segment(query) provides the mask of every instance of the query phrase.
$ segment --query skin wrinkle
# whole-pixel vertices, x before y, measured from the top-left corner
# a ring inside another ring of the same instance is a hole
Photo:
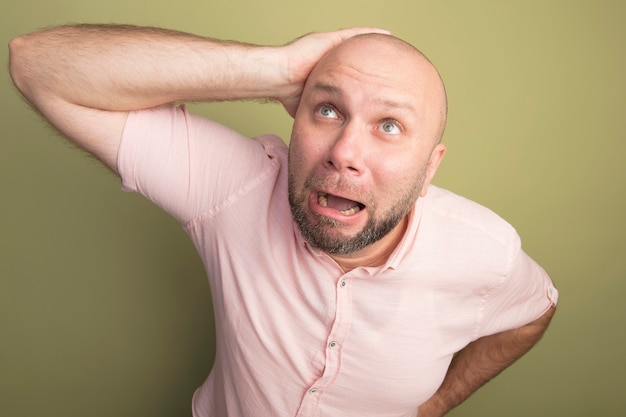
[[[359,264],[383,263],[402,239],[408,214],[419,196],[424,195],[445,151],[445,147],[439,144],[442,127],[445,123],[445,94],[438,73],[419,51],[392,37],[367,35],[349,39],[326,55],[312,71],[303,91],[292,133],[289,158],[289,200],[294,218],[304,236],[315,246],[327,252],[345,269],[351,268],[345,260],[359,260]],[[349,219],[328,217],[317,212],[310,205],[317,202],[318,191],[363,203],[365,207]],[[401,131],[392,135],[380,130],[381,124],[391,120]],[[317,114],[317,108],[323,103],[335,109],[329,116]]]
[[[342,243],[363,231],[371,221],[385,222],[409,195],[411,200],[424,196],[446,150],[439,142],[444,129],[447,109],[444,87],[437,71],[415,47],[390,36],[355,36],[328,53],[330,47],[369,29],[358,28],[323,34],[312,34],[284,47],[250,47],[156,29],[99,27],[92,26],[56,28],[23,36],[10,41],[10,73],[18,89],[64,136],[91,152],[116,173],[116,159],[129,108],[138,110],[175,102],[234,100],[275,97],[296,120],[289,152],[290,195],[300,206],[305,220],[322,237]],[[523,295],[511,284],[494,313],[531,319],[543,302],[550,301],[552,306],[538,319],[518,328],[490,334],[492,327],[457,352],[437,393],[419,406],[418,417],[441,417],[525,353],[541,338],[553,315],[558,296],[544,271],[536,270],[523,288],[530,291],[533,285],[547,286],[548,301],[543,291]],[[345,272],[357,267],[383,265],[406,232],[407,215],[390,233],[360,250],[344,255],[330,255]],[[204,385],[194,397],[194,409],[208,415],[212,406],[218,413],[230,407],[244,409],[237,392],[220,392],[214,400],[210,385]],[[362,212],[343,217],[319,205],[315,197],[320,190],[363,200],[367,205]],[[230,372],[219,375],[220,381],[233,381],[256,362],[261,349],[252,348],[247,362],[238,357],[231,362],[216,359],[217,365]],[[419,125],[393,113],[391,100],[408,91],[415,94],[413,118],[421,118]],[[332,75],[340,95],[312,96],[309,87],[317,80],[328,81]],[[236,333],[241,329],[225,326],[217,339],[237,342],[242,349],[250,345]],[[305,304],[317,296],[315,319],[324,314],[325,293],[315,286],[310,294],[315,297],[299,300]],[[380,122],[388,117],[403,122],[404,129],[387,131]],[[125,148],[124,181],[133,165],[147,160],[131,158]],[[528,312],[506,303],[513,291],[519,301],[528,300]],[[277,264],[270,262],[265,271],[280,285],[280,274],[275,274]],[[254,307],[250,305],[247,330],[255,332]],[[249,384],[243,384],[243,395],[251,399],[256,390]],[[333,107],[322,113],[319,104],[325,98]],[[154,157],[155,166],[143,172],[160,172],[159,159]],[[173,195],[161,195],[163,207],[170,204]],[[263,292],[263,284],[247,286],[247,290]],[[279,377],[269,383],[267,392],[280,385]],[[523,279],[524,268],[518,268],[513,280]],[[293,365],[299,360],[297,353],[286,359]],[[241,279],[254,281],[255,274],[242,274]],[[193,238],[197,246],[204,244],[202,235]],[[471,254],[459,253],[468,257],[464,264],[471,268]],[[267,409],[271,408],[269,395],[262,399]],[[201,251],[206,264],[213,254]],[[211,276],[211,285],[220,280],[219,273]],[[287,274],[295,267],[279,264]],[[297,401],[302,391],[294,385]],[[376,292],[363,301],[375,301]],[[289,303],[293,311],[303,304]],[[329,333],[320,328],[322,340]],[[527,258],[528,268],[537,266]],[[282,359],[268,351],[274,361]],[[422,390],[420,401],[430,392]],[[290,219],[282,217],[286,228]],[[276,399],[289,400],[290,394]],[[264,299],[269,308],[272,300]]]
[[[402,99],[385,97],[373,97],[372,100],[374,103],[385,107],[389,110],[398,111],[404,111],[416,117],[418,122],[421,122],[421,116],[414,105],[410,100],[403,98]],[[319,82],[316,82],[311,88],[313,99],[317,91],[326,92],[324,93],[340,96],[343,94],[342,90],[333,85]]]
[[[431,83],[426,83],[433,91],[428,92],[428,96],[432,102],[438,103],[440,122],[438,131],[435,137],[437,138],[436,143],[440,143],[442,139],[445,129],[447,120],[448,108],[447,95],[444,82],[438,70],[425,54],[413,45],[392,35],[388,35],[376,33],[367,33],[359,35],[347,40],[346,42],[356,41],[369,38],[382,41],[389,47],[395,47],[409,55],[416,55],[422,60],[426,62],[428,70],[435,73],[433,77],[431,73]],[[418,78],[421,74],[417,72],[413,75]],[[396,75],[392,72],[390,75],[391,79]]]
[[[422,189],[425,174],[422,174],[414,192],[403,197],[395,210],[388,214],[380,222],[370,217],[366,226],[356,235],[351,238],[331,239],[325,232],[326,227],[338,228],[342,226],[340,222],[324,216],[318,216],[318,224],[312,224],[307,221],[308,214],[303,207],[308,195],[302,194],[296,199],[293,182],[289,181],[289,190],[290,202],[294,219],[299,226],[304,235],[314,246],[318,247],[331,254],[349,254],[360,250],[378,241],[396,227],[405,217],[417,198],[416,194]],[[376,213],[376,205],[373,203],[366,206],[371,213]]]

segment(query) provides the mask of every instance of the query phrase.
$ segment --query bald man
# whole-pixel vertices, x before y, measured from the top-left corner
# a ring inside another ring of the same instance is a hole
[[[32,33],[11,41],[10,71],[17,88],[54,127],[120,176],[124,190],[139,192],[176,218],[190,235],[206,267],[214,304],[217,339],[214,368],[192,399],[194,417],[372,416],[419,417],[442,416],[533,347],[547,329],[559,296],[546,272],[522,251],[519,237],[511,226],[488,209],[431,184],[447,148],[441,141],[446,121],[446,98],[443,84],[435,68],[416,48],[382,30],[362,28],[308,35],[280,48],[225,42],[157,28],[79,25]],[[295,120],[289,147],[272,134],[249,139],[226,127],[193,114],[174,102],[249,99],[268,98],[279,101]]]

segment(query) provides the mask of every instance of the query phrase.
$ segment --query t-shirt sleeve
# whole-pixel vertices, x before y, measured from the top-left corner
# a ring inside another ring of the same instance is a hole
[[[483,300],[481,315],[482,319],[476,336],[480,337],[519,327],[529,323],[537,319],[558,302],[558,292],[545,270],[532,259],[516,244],[512,249],[508,272],[500,281],[486,296]]]
[[[161,107],[129,113],[123,134],[118,155],[118,169],[124,190],[137,192],[143,195],[184,224],[200,214],[220,205],[268,167],[269,159],[261,144],[213,121],[189,113],[184,106],[167,105]]]

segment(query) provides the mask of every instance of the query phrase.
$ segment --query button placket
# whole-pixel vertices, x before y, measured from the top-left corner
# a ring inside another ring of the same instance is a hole
[[[344,276],[337,283],[335,320],[327,339],[326,344],[326,374],[334,379],[339,372],[339,368],[341,352],[340,346],[350,327],[351,319],[351,298],[349,288],[349,279]]]
[[[329,330],[328,337],[326,341],[325,360],[323,374],[309,386],[298,413],[297,417],[304,416],[313,415],[320,401],[323,401],[323,393],[337,377],[340,371],[341,357],[342,352],[341,345],[350,327],[351,321],[351,299],[349,279],[344,276],[336,283],[335,317]]]

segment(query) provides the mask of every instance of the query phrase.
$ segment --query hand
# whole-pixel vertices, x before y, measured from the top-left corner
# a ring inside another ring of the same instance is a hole
[[[513,363],[527,352],[540,340],[548,326],[554,314],[556,308],[553,304],[541,317],[521,327],[482,337],[472,342],[454,355],[443,382],[435,394],[418,408],[418,417],[442,417],[455,407],[463,402],[478,389]]]
[[[419,407],[417,417],[443,417],[448,409],[444,404],[440,402],[436,396],[433,396]]]
[[[314,33],[305,35],[297,39],[284,47],[284,51],[286,55],[286,62],[285,67],[287,72],[284,77],[287,80],[288,86],[285,91],[278,99],[283,105],[289,114],[294,117],[299,103],[303,87],[310,73],[319,60],[329,51],[347,39],[360,34],[371,33],[376,33],[389,34],[390,32],[385,30],[373,28],[351,28],[332,32]]]

